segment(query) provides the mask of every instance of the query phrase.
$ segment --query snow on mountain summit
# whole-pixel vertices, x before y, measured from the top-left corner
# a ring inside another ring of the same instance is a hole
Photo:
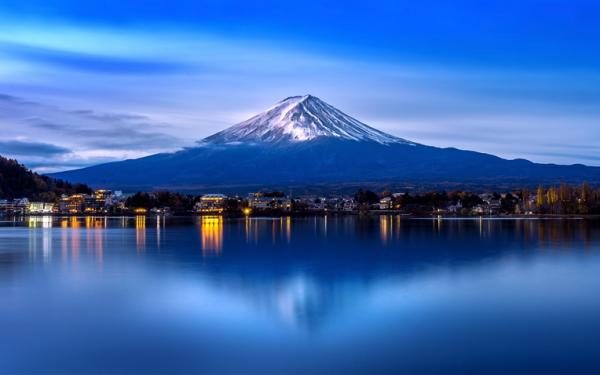
[[[312,140],[321,137],[334,137],[340,139],[359,141],[368,141],[382,144],[401,143],[411,144],[411,142],[385,133],[371,127],[347,115],[316,97],[310,95],[288,97],[265,111],[247,120],[206,138],[201,142],[220,143],[232,143],[236,142],[249,143],[264,143],[297,142]]]

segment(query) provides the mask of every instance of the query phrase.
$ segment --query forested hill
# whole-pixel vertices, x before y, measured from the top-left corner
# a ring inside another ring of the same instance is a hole
[[[79,184],[73,184],[60,180],[40,175],[28,169],[17,161],[0,156],[0,199],[8,199],[25,197],[31,199],[45,201],[54,201],[59,198],[61,194],[86,193],[92,192],[87,185]]]

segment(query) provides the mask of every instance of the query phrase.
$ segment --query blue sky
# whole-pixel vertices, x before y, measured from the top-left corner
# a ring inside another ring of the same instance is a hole
[[[43,173],[177,149],[245,119],[288,96],[311,93],[372,126],[412,141],[443,147],[451,146],[492,153],[509,158],[525,158],[539,162],[600,164],[600,26],[597,21],[600,5],[595,1],[458,1],[337,1],[293,2],[271,1],[110,1],[3,0],[0,4],[0,154],[15,157]]]

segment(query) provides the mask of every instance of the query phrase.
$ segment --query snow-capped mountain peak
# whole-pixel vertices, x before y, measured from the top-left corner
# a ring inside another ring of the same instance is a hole
[[[403,143],[412,144],[410,142],[375,129],[351,117],[316,97],[310,95],[288,97],[265,111],[247,120],[206,138],[202,142],[219,143],[230,143],[234,142],[255,143],[301,142],[323,137],[332,137],[340,139],[356,141],[373,142],[382,144]]]

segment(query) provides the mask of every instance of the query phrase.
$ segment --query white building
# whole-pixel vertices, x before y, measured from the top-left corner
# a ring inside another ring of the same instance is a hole
[[[379,207],[382,210],[388,210],[393,208],[393,202],[392,198],[388,196],[381,199],[380,198]]]
[[[355,210],[357,209],[357,205],[355,201],[352,199],[347,199],[345,200],[344,200],[342,208],[344,212],[345,211],[350,212]]]
[[[49,214],[53,213],[55,209],[55,204],[53,203],[39,202],[30,202],[27,208],[27,212],[31,214]]]
[[[200,201],[195,204],[194,209],[196,212],[203,213],[220,213],[224,210],[227,196],[220,194],[204,194],[200,199]]]

